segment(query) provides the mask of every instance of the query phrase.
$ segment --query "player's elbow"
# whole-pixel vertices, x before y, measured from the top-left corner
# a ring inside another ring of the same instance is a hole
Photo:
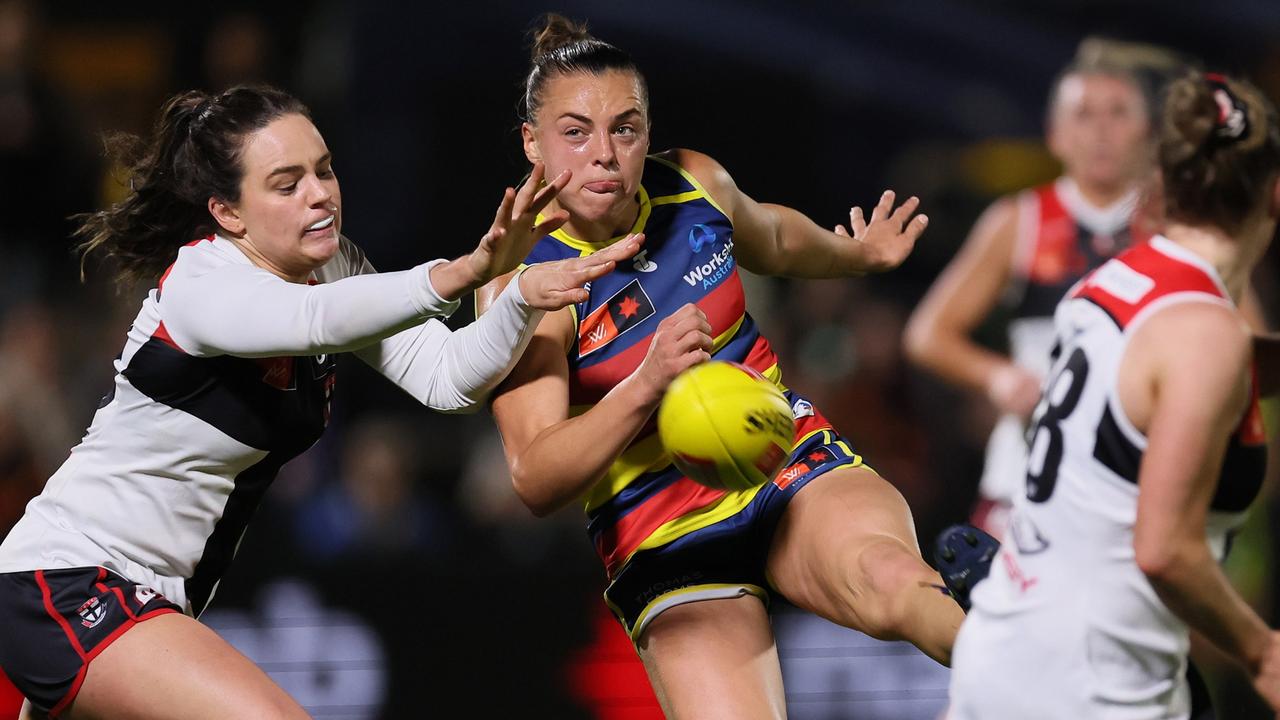
[[[936,334],[934,323],[928,318],[916,313],[911,316],[903,332],[903,350],[909,361],[920,366],[927,366],[934,353]]]
[[[538,482],[536,477],[532,477],[525,467],[518,461],[513,464],[512,471],[512,481],[514,490],[521,501],[534,516],[540,518],[546,517],[558,509],[562,504],[547,491],[544,485]]]
[[[1135,537],[1134,543],[1135,561],[1140,571],[1157,589],[1176,584],[1179,578],[1185,575],[1185,570],[1192,561],[1192,554],[1184,544],[1172,539],[1160,539],[1145,537]]]

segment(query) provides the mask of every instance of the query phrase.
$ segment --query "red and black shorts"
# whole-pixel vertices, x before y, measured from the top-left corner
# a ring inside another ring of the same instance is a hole
[[[0,574],[0,668],[33,705],[55,717],[71,703],[83,682],[89,663],[115,640],[137,623],[164,613],[181,612],[179,607],[149,587],[129,581],[101,567],[86,567]]]

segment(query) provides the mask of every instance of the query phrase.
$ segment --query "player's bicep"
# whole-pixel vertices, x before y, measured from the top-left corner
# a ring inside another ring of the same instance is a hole
[[[533,442],[540,433],[568,418],[569,388],[569,371],[566,353],[573,330],[573,320],[567,308],[544,316],[523,355],[492,397],[491,408],[502,438],[508,460],[514,462]]]

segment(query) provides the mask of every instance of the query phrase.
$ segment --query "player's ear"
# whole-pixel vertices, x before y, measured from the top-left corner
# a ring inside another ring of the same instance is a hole
[[[219,225],[229,233],[235,236],[244,235],[245,225],[237,209],[229,203],[216,197],[210,197],[207,205],[209,213]]]
[[[523,122],[521,127],[521,131],[524,149],[527,158],[530,163],[540,162],[542,158],[538,143],[531,124],[527,122]]]

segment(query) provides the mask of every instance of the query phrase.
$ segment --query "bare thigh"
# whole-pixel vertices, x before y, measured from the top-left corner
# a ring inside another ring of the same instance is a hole
[[[81,688],[64,716],[73,720],[151,720],[170,719],[197,720],[231,718],[280,719],[307,718],[306,712],[259,668],[203,624],[189,617],[174,613],[148,619],[125,632],[91,662]]]
[[[942,579],[921,557],[910,510],[898,490],[868,468],[841,468],[817,477],[793,497],[776,531],[768,556],[768,575],[775,588],[796,605],[839,624],[859,630],[882,639],[907,639],[941,662],[948,662],[952,643],[964,615],[960,609],[942,590]]]
[[[753,595],[736,598],[700,601],[677,606],[662,613],[649,624],[640,638],[639,651],[667,719],[732,720],[773,719],[786,717],[781,671],[767,612],[762,602]]]

